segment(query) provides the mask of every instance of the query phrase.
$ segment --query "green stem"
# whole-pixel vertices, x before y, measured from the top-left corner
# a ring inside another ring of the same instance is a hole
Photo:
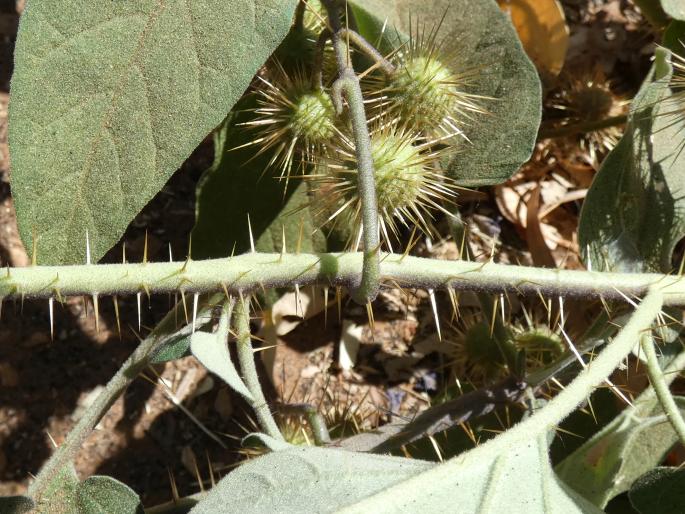
[[[337,8],[332,0],[323,0],[328,13],[332,32],[332,40],[337,62],[339,75],[332,87],[331,95],[339,114],[342,110],[342,93],[344,93],[348,103],[354,138],[357,164],[357,174],[358,192],[361,202],[364,255],[361,280],[358,284],[354,284],[351,290],[351,296],[358,303],[363,305],[375,298],[379,289],[379,252],[380,248],[378,212],[376,195],[375,174],[371,148],[371,143],[364,106],[363,96],[358,78],[352,67],[345,38],[351,33],[342,29]]]
[[[643,336],[641,343],[641,347],[647,359],[647,372],[657,398],[681,442],[685,445],[685,422],[675,401],[671,393],[663,371],[661,369],[655,349],[655,343],[652,337]]]
[[[341,28],[338,33],[374,62],[374,68],[377,68],[387,75],[393,75],[396,71],[396,67],[387,59],[371,44],[362,36],[355,31],[345,28]],[[325,45],[332,35],[331,30],[326,28],[322,31],[317,40],[312,76],[313,76],[313,85],[323,90],[323,64]]]
[[[663,297],[660,291],[654,290],[647,295],[635,311],[627,324],[590,365],[578,374],[576,378],[544,407],[525,420],[516,425],[499,436],[424,473],[400,482],[381,492],[364,500],[340,512],[358,512],[399,511],[404,509],[416,499],[417,491],[424,489],[424,494],[430,495],[432,491],[425,491],[425,483],[444,484],[454,479],[456,473],[471,466],[481,467],[485,459],[491,459],[493,455],[511,452],[518,448],[529,444],[533,440],[550,432],[600,385],[625,358],[645,331],[649,329],[662,307]],[[420,506],[414,505],[414,510]]]
[[[541,128],[538,135],[538,139],[558,138],[562,137],[573,136],[579,134],[591,132],[611,127],[625,124],[628,118],[627,115],[619,115],[600,120],[584,122],[547,129]]]
[[[249,293],[266,288],[292,287],[292,284],[351,287],[358,283],[364,256],[359,253],[285,254],[250,253],[231,258],[172,263],[122,264],[30,267],[9,269],[0,280],[0,298],[44,298],[89,295],[133,295],[139,292],[154,294],[175,292],[200,293],[225,291],[231,294]],[[451,261],[381,253],[380,279],[389,283],[418,288],[467,290],[479,292],[553,296],[589,297],[621,300],[626,296],[643,296],[652,285],[661,288],[667,305],[685,305],[685,280],[683,276],[652,273],[620,273],[576,270],[563,270],[457,260]]]
[[[116,400],[136,377],[148,366],[151,356],[169,340],[190,333],[193,327],[187,326],[177,331],[176,323],[181,307],[180,305],[168,313],[150,334],[139,345],[110,380],[69,433],[65,441],[54,453],[41,469],[38,475],[29,488],[28,494],[37,502],[64,467],[73,460],[90,433]],[[200,314],[198,322],[205,323],[209,320],[208,312],[211,308],[204,306]],[[215,298],[211,298],[208,303],[214,302]]]
[[[237,335],[237,351],[244,382],[252,396],[251,406],[255,412],[259,423],[264,432],[275,439],[283,441],[284,439],[273,417],[268,404],[264,396],[257,372],[251,337],[249,318],[249,304],[241,296],[236,309],[236,317],[234,323]]]

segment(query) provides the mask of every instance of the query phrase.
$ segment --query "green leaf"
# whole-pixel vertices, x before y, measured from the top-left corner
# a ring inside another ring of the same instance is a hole
[[[536,139],[541,117],[541,86],[536,70],[524,51],[513,26],[494,0],[433,0],[420,2],[420,7],[414,0],[359,0],[351,2],[355,18],[363,20],[359,28],[369,41],[376,41],[387,19],[400,33],[409,34],[410,19],[416,31],[416,24],[425,25],[427,33],[444,18],[437,41],[444,37],[458,39],[460,49],[457,55],[461,68],[481,68],[470,92],[493,98],[483,103],[490,114],[476,117],[466,125],[466,132],[472,144],[461,145],[447,164],[448,174],[464,185],[477,186],[501,183],[508,179],[531,155]],[[386,33],[393,33],[393,28],[387,28]]]
[[[343,509],[347,512],[369,512],[357,502],[373,495],[377,505],[383,504],[386,512],[424,512],[453,511],[458,504],[460,513],[492,512],[561,513],[595,513],[600,512],[557,480],[549,464],[546,441],[544,437],[506,452],[495,451],[474,460],[465,454],[463,462],[451,467],[449,477],[436,483],[432,474],[418,488],[408,488],[400,495],[384,492],[388,487],[413,477],[420,479],[423,472],[436,468],[432,464],[417,460],[379,456],[310,447],[278,451],[245,464],[225,478],[192,513],[205,514],[216,512],[229,502],[237,512],[334,512]]]
[[[663,35],[662,45],[669,49],[673,52],[681,55],[685,54],[685,48],[683,45],[685,42],[685,21],[674,20],[669,23]]]
[[[594,180],[583,205],[579,228],[580,245],[586,264],[593,269],[636,272],[643,271],[670,271],[672,251],[676,242],[685,235],[685,197],[682,193],[685,188],[685,153],[682,149],[685,118],[666,115],[662,111],[674,110],[674,106],[663,102],[670,94],[669,80],[674,70],[668,61],[670,54],[666,49],[659,49],[653,70],[633,102],[626,132],[618,144],[607,156]]]
[[[0,512],[7,514],[24,514],[30,512],[34,507],[34,503],[31,498],[24,496],[12,496],[8,497],[0,497]]]
[[[158,352],[155,353],[150,359],[150,364],[160,364],[166,362],[175,360],[190,355],[191,337],[187,335],[181,336],[163,345]]]
[[[630,501],[634,508],[641,514],[682,514],[685,510],[685,469],[665,467],[658,467],[643,475],[634,483],[629,492]]]
[[[105,512],[109,514],[144,514],[143,507],[137,494],[128,486],[108,476],[91,476],[79,485],[77,494],[78,514],[100,514]]]
[[[128,224],[209,132],[221,122],[249,84],[252,77],[289,30],[296,0],[120,0],[105,2],[39,0],[22,15],[15,53],[16,63],[12,84],[10,144],[12,155],[12,187],[21,237],[28,249],[32,247],[32,234],[37,235],[38,261],[43,264],[72,263],[85,261],[85,235],[89,234],[93,260],[97,260],[120,238]]]
[[[252,395],[238,373],[232,361],[227,344],[227,334],[200,332],[195,332],[191,337],[191,350],[194,356],[209,370],[214,373],[227,383],[233,389],[244,397],[252,400]]]
[[[372,455],[312,447],[295,447],[275,452],[247,462],[229,474],[192,510],[191,514],[212,514],[224,511],[229,504],[232,511],[245,513],[282,512],[333,512],[359,498],[382,490],[388,486],[432,467],[432,463],[407,459]]]
[[[662,7],[666,13],[673,18],[677,20],[685,21],[685,3],[681,0],[661,0]]]
[[[206,171],[197,187],[196,223],[192,233],[192,258],[214,258],[243,253],[251,249],[248,222],[248,214],[256,251],[265,252],[280,252],[282,248],[282,237],[285,230],[287,250],[293,252],[298,246],[302,252],[325,251],[324,236],[319,232],[312,236],[314,226],[310,212],[306,207],[308,201],[305,184],[298,179],[290,179],[287,190],[283,181],[277,180],[281,172],[268,165],[271,155],[268,151],[256,157],[256,146],[234,149],[250,141],[254,134],[238,125],[251,117],[250,108],[254,106],[254,100],[249,98],[239,104],[240,111],[226,121],[214,136],[215,160],[212,166]]]
[[[677,440],[677,436],[657,400],[652,396],[645,400],[635,402],[634,407],[627,407],[624,411],[555,468],[560,477],[570,486],[600,507],[605,507],[609,500],[624,491],[628,490],[637,478],[647,471],[658,465]],[[676,400],[681,409],[685,408],[685,398],[677,397]]]

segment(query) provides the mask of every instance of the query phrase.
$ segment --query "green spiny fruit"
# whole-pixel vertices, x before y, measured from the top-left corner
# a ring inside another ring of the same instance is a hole
[[[437,149],[434,141],[426,141],[417,135],[404,129],[386,125],[371,134],[371,152],[374,166],[377,203],[381,233],[386,243],[391,247],[391,234],[398,236],[398,223],[408,227],[415,226],[427,234],[432,234],[431,223],[435,209],[451,215],[441,204],[452,199],[456,192],[456,185],[450,180],[441,175],[436,165],[443,149]],[[324,160],[323,172],[312,177],[318,182],[323,213],[332,212],[328,219],[332,220],[341,215],[360,233],[361,227],[361,201],[358,191],[358,172],[353,142],[342,137],[331,158]]]
[[[390,76],[382,77],[373,74],[367,82],[367,94],[371,99],[371,104],[379,115],[385,115],[396,123],[436,137],[450,137],[458,135],[468,139],[463,129],[476,115],[488,113],[482,104],[488,97],[469,92],[482,68],[464,67],[459,58],[460,54],[456,41],[449,46],[436,42],[440,25],[427,32],[417,24],[415,30],[410,31],[410,37],[405,47],[396,53],[396,72]]]
[[[325,147],[338,133],[333,103],[326,92],[313,86],[303,71],[288,73],[278,61],[272,61],[269,74],[265,77],[258,77],[259,84],[253,92],[257,98],[253,119],[243,124],[255,131],[255,137],[248,143],[240,147],[253,146],[259,147],[256,156],[268,151],[273,154],[267,166],[276,166],[280,171],[281,177],[290,177],[294,172],[295,166],[303,161],[313,161],[325,152]]]

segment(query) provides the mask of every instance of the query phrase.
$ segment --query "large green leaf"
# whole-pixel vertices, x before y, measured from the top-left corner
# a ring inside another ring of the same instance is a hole
[[[644,473],[658,465],[676,441],[677,436],[654,396],[636,401],[633,407],[628,407],[624,411],[555,468],[560,477],[569,485],[602,508],[615,496],[629,489],[635,480]],[[685,398],[676,397],[681,409],[685,407]]]
[[[228,505],[233,510],[241,512],[334,512],[343,509],[347,512],[379,512],[378,506],[383,504],[383,512],[451,512],[457,505],[460,513],[492,513],[503,512],[535,514],[560,513],[599,513],[597,509],[558,481],[549,463],[545,436],[502,452],[500,448],[489,452],[467,453],[459,463],[452,462],[449,476],[437,481],[429,474],[419,487],[406,487],[400,495],[395,488],[390,494],[383,491],[412,477],[420,480],[424,472],[436,468],[433,464],[418,460],[388,457],[309,447],[278,451],[245,464],[227,476],[191,513],[196,514],[213,513]],[[371,508],[361,503],[367,498],[375,502]]]
[[[22,240],[30,249],[34,232],[37,237],[38,257],[41,264],[85,261],[85,235],[89,233],[93,259],[99,259],[121,236],[127,225],[206,135],[218,125],[245,90],[252,77],[289,30],[296,0],[127,0],[105,1],[79,0],[42,0],[31,3],[21,20],[16,48],[10,117],[10,141],[12,156],[12,186]]]
[[[418,3],[411,0],[361,0],[352,2],[356,18],[360,20],[359,28],[369,40],[376,41],[387,19],[400,33],[409,34],[410,22],[416,31],[417,24],[426,26],[426,33],[439,24],[444,16],[437,39],[446,38],[449,44],[456,39],[460,48],[453,58],[458,59],[461,69],[481,69],[470,92],[493,98],[483,102],[490,114],[476,117],[466,126],[466,132],[472,144],[461,145],[448,161],[448,173],[462,184],[473,186],[496,184],[507,180],[530,156],[536,139],[541,117],[541,87],[536,70],[524,51],[516,33],[508,18],[493,0],[431,0]],[[386,28],[386,34],[395,32],[392,28]]]
[[[417,460],[373,455],[312,447],[293,447],[289,449],[274,452],[244,464],[229,474],[192,510],[191,514],[212,514],[225,511],[228,507],[232,512],[249,513],[280,512],[333,512],[355,500],[382,490],[386,487],[432,467],[432,463]]]
[[[658,467],[642,476],[634,483],[629,492],[630,501],[634,508],[638,510],[640,514],[682,514],[685,510],[685,470],[677,468]]]
[[[634,272],[650,270],[669,272],[671,265],[671,255],[675,244],[685,233],[685,154],[682,150],[685,126],[685,117],[665,114],[676,109],[667,99],[671,93],[669,83],[673,70],[669,61],[670,53],[664,49],[659,49],[653,70],[633,102],[626,132],[618,144],[606,158],[594,180],[583,205],[579,228],[580,246],[586,263],[594,269],[630,271]]]

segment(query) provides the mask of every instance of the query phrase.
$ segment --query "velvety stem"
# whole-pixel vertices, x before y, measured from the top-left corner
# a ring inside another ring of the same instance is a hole
[[[338,77],[332,87],[332,97],[338,111],[342,109],[341,93],[346,97],[353,131],[357,164],[357,176],[358,192],[361,202],[364,255],[361,280],[358,284],[354,284],[351,289],[351,296],[358,303],[363,305],[375,298],[379,289],[379,254],[380,246],[378,213],[375,182],[375,174],[371,150],[371,143],[364,106],[363,96],[358,78],[351,65],[346,38],[350,35],[341,28],[337,7],[332,0],[324,0],[324,4],[327,10],[332,33],[331,37],[338,67]]]
[[[237,336],[237,352],[243,378],[245,384],[252,395],[251,406],[255,412],[259,425],[264,432],[275,439],[283,441],[284,439],[274,419],[269,406],[264,396],[257,371],[251,337],[249,318],[249,304],[242,296],[237,303],[234,324]]]
[[[671,393],[663,371],[660,366],[656,352],[654,339],[650,337],[642,337],[641,347],[647,361],[647,372],[656,396],[668,418],[681,443],[685,445],[685,422],[677,405]]]

